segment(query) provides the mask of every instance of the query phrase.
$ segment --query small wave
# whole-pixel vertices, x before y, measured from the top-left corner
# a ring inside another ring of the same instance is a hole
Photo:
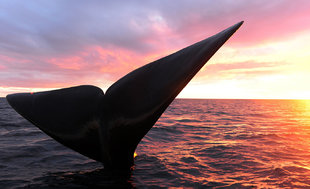
[[[272,118],[273,116],[263,113],[262,114],[258,113],[253,113],[249,114],[245,114],[244,116],[249,117],[264,118]]]
[[[12,180],[6,179],[2,180],[0,180],[0,185],[2,189],[9,188],[7,189],[12,188],[14,188],[12,187],[13,185],[15,189],[16,188],[24,188],[28,183],[29,185],[29,181],[25,180],[17,179]]]
[[[218,116],[229,115],[231,114],[227,112],[218,111],[220,112],[212,112],[212,115]]]
[[[199,161],[194,157],[190,156],[192,157],[182,157],[181,160],[182,162],[187,163],[194,163]]]
[[[241,134],[233,136],[234,139],[245,140],[262,140],[260,139],[273,140],[275,143],[278,140],[283,140],[283,139],[280,135],[276,134],[261,134],[251,133],[249,134]],[[230,136],[232,136],[231,134]]]
[[[305,168],[297,166],[284,166],[283,169],[289,172],[294,174],[305,173],[310,173],[310,170],[307,168]]]
[[[200,120],[192,119],[177,119],[176,121],[180,122],[183,123],[181,122],[190,123],[200,123],[201,121]]]
[[[128,173],[124,172],[112,172],[106,171],[101,168],[99,169],[90,170],[86,171],[66,172],[59,172],[49,173],[43,176],[33,179],[31,184],[26,185],[27,188],[70,188],[68,189],[75,188],[133,188],[132,182]]]
[[[180,171],[182,171],[184,173],[194,176],[198,176],[202,174],[200,170],[196,168],[189,168],[185,169],[180,169]]]

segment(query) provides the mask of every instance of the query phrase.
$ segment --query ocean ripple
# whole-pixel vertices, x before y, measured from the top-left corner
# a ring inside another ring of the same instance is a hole
[[[176,99],[165,112],[155,125],[140,143],[136,151],[138,155],[135,159],[135,166],[131,172],[109,172],[103,169],[101,163],[91,160],[59,144],[16,113],[8,104],[4,98],[0,98],[0,184],[1,188],[121,188],[166,188],[170,187],[207,188],[310,188],[310,106],[308,101],[296,100],[195,100]]]

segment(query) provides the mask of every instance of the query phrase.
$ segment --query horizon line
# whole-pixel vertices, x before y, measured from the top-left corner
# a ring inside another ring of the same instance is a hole
[[[310,97],[309,99],[301,98],[214,98],[210,97],[206,98],[202,98],[186,97],[182,97],[178,98],[178,97],[174,99],[185,100],[310,100]],[[4,96],[0,96],[0,98],[7,98]]]

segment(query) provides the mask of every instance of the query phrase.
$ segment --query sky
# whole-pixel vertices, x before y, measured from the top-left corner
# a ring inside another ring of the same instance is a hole
[[[12,93],[42,91],[87,84],[97,86],[106,91],[109,86],[132,70],[172,53],[215,34],[241,21],[245,21],[241,27],[209,61],[181,93],[178,98],[228,98],[251,99],[255,98],[290,99],[310,99],[310,0],[304,0],[215,0],[177,0],[121,1],[115,0],[111,1],[47,0],[36,1],[2,0],[0,4],[0,97]]]

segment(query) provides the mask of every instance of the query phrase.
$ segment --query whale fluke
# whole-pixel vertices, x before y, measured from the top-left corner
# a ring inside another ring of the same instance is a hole
[[[93,86],[80,86],[69,88],[43,92],[33,93],[23,93],[11,94],[6,97],[10,105],[21,115],[54,139],[68,147],[82,154],[98,161],[101,161],[100,146],[101,146],[99,138],[99,118],[100,112],[99,105],[103,97],[103,93],[101,89]]]
[[[129,169],[133,164],[133,155],[137,145],[179,93],[214,54],[234,33],[244,22],[240,22],[215,35],[158,60],[141,67],[131,72],[119,80],[109,87],[105,95],[100,88],[93,86],[86,85],[50,91],[33,93],[23,93],[11,94],[6,97],[10,105],[20,114],[47,134],[64,145],[88,157],[103,163],[105,169]]]

